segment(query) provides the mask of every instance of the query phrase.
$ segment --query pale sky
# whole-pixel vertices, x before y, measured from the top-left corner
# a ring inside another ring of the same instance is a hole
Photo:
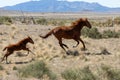
[[[91,2],[89,3],[95,2],[99,3],[104,6],[111,7],[120,7],[120,0],[66,0],[69,1],[80,1]],[[17,4],[28,1],[38,1],[36,0],[0,0],[0,7],[9,6]],[[52,1],[53,0],[51,0],[51,1]]]

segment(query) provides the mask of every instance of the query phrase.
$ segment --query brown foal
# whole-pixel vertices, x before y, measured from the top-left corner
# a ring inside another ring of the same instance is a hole
[[[28,37],[22,40],[15,44],[11,44],[5,47],[3,50],[4,52],[7,48],[7,51],[5,55],[3,57],[1,63],[3,61],[6,56],[6,63],[8,63],[7,60],[8,56],[12,54],[13,54],[14,51],[24,50],[28,51],[28,52],[27,56],[29,53],[30,52],[34,54],[31,50],[28,50],[30,49],[26,47],[26,45],[28,42],[34,44],[34,42],[28,35]]]

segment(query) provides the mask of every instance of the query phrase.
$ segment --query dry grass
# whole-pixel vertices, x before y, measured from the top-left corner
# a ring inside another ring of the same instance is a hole
[[[91,71],[95,76],[99,76],[98,73],[98,68],[101,68],[101,65],[105,65],[110,66],[114,68],[120,69],[120,48],[120,40],[119,38],[101,39],[93,39],[86,37],[81,37],[85,43],[87,50],[85,51],[81,51],[82,46],[81,42],[80,45],[76,48],[71,47],[77,43],[73,40],[63,40],[63,44],[64,43],[69,46],[69,50],[71,51],[71,55],[69,56],[66,55],[64,51],[60,48],[57,40],[52,36],[44,40],[39,37],[39,34],[42,35],[46,34],[49,30],[50,29],[52,29],[57,26],[46,25],[32,24],[28,24],[20,23],[16,21],[14,24],[8,25],[0,25],[0,44],[1,42],[0,49],[0,53],[1,51],[0,57],[2,57],[5,52],[2,51],[3,48],[7,45],[11,43],[15,43],[22,39],[28,35],[30,35],[34,41],[35,43],[34,45],[30,44],[26,45],[36,54],[34,55],[30,54],[27,56],[22,56],[27,54],[27,52],[26,51],[22,51],[14,52],[14,54],[8,57],[8,61],[12,63],[10,64],[5,64],[4,62],[0,64],[3,68],[2,72],[1,70],[0,73],[0,79],[5,80],[9,79],[12,80],[22,80],[20,76],[16,75],[18,74],[18,69],[22,67],[26,67],[28,65],[37,61],[42,60],[45,62],[46,66],[48,66],[51,71],[57,75],[57,79],[60,80],[64,80],[61,75],[62,72],[69,69],[84,69],[84,67],[89,66],[89,68]],[[103,32],[105,30],[112,30],[119,31],[120,29],[120,28],[118,25],[114,27],[101,27],[103,28],[97,27],[97,29],[101,32]],[[66,19],[74,20],[79,17],[83,17],[80,15],[72,14],[66,14]],[[90,15],[89,14],[89,19],[94,20],[104,19],[108,19],[108,17],[104,18],[100,16],[96,15],[96,19],[94,15],[91,19]],[[37,80],[39,79],[35,78],[31,77],[33,78],[24,78],[24,80]],[[50,16],[47,18],[53,17],[51,14],[47,14]],[[76,56],[72,56],[77,53],[79,53],[80,54]],[[105,54],[108,52],[112,54],[109,55]],[[102,78],[100,79],[102,80],[106,80],[108,79]],[[68,23],[65,25],[69,25],[70,24],[69,20]],[[63,17],[60,17],[56,19],[60,19]],[[46,78],[46,75],[42,76]],[[54,15],[56,16],[57,15],[58,17],[58,14]],[[107,15],[103,15],[104,17]],[[74,17],[73,15],[74,15],[76,16]],[[116,71],[115,74],[117,74]],[[48,80],[50,79],[45,79]]]

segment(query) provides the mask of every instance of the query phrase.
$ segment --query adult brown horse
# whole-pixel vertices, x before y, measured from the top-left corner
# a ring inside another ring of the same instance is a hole
[[[39,37],[46,38],[50,35],[52,34],[58,39],[60,47],[64,49],[64,51],[68,54],[70,53],[67,53],[67,52],[64,47],[68,48],[68,46],[67,45],[62,43],[62,38],[68,39],[72,39],[76,41],[77,41],[77,45],[72,47],[77,47],[79,43],[79,41],[81,41],[83,45],[83,49],[85,50],[86,49],[85,45],[83,41],[80,37],[81,35],[81,31],[84,26],[88,26],[86,27],[91,28],[92,27],[90,23],[87,18],[81,18],[79,19],[74,22],[73,22],[71,26],[63,26],[57,27],[53,29],[48,33],[44,36],[39,35],[41,36]]]
[[[6,63],[9,63],[7,61],[7,57],[12,54],[13,54],[14,51],[24,50],[28,51],[28,55],[30,51],[31,53],[35,54],[30,50],[28,50],[30,49],[26,47],[26,45],[28,42],[34,44],[34,41],[28,36],[29,37],[25,38],[17,43],[15,44],[11,44],[5,47],[3,50],[4,52],[7,48],[7,51],[5,55],[3,57],[1,63],[3,61],[6,56]]]

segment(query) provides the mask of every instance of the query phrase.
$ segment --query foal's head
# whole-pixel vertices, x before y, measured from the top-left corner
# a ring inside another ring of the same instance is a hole
[[[26,39],[27,41],[33,44],[34,44],[34,42],[31,37],[28,36]]]
[[[92,27],[90,23],[87,19],[88,18],[81,18],[79,19],[75,22],[73,22],[73,25],[82,26],[88,26],[86,27],[91,28]]]

